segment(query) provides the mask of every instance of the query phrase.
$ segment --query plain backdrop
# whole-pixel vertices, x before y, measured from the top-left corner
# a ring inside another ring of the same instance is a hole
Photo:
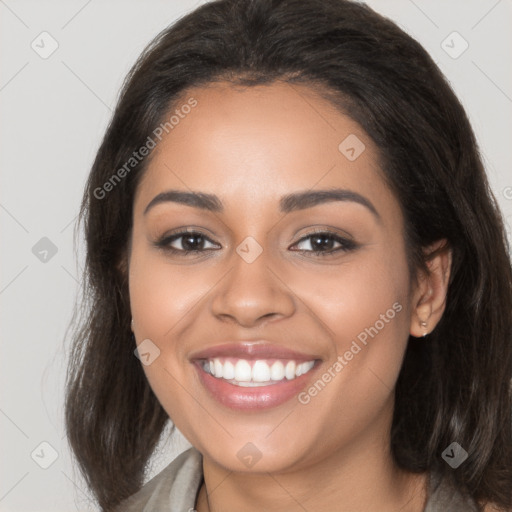
[[[0,197],[1,261],[0,286],[1,319],[0,416],[0,512],[27,511],[48,512],[97,510],[71,457],[64,432],[63,413],[64,382],[68,347],[66,333],[78,287],[83,259],[82,246],[75,256],[73,245],[73,231],[86,177],[112,113],[122,81],[142,49],[159,31],[202,2],[187,0],[116,1],[84,0],[0,0],[0,47],[1,163],[2,181]],[[366,3],[392,19],[423,44],[443,71],[466,108],[478,138],[490,180],[511,232],[512,220],[512,0],[372,0]],[[151,478],[188,445],[180,437],[163,441],[152,463]]]

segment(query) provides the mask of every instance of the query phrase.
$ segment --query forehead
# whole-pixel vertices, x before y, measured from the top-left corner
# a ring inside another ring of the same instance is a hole
[[[304,85],[276,82],[269,85],[241,87],[226,83],[219,83],[186,91],[176,103],[167,117],[178,111],[179,117],[175,116],[173,125],[157,144],[150,164],[140,184],[137,197],[147,199],[167,188],[191,189],[215,193],[229,201],[244,203],[264,197],[277,199],[290,191],[317,188],[342,187],[373,196],[390,195],[379,167],[377,150],[368,136],[355,121],[343,114],[314,90]],[[181,110],[181,106],[196,101],[195,107]]]

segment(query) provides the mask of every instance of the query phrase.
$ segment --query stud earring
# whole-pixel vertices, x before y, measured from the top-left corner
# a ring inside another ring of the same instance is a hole
[[[425,328],[426,329],[428,324],[427,323],[426,321],[421,321],[420,323],[421,327]],[[428,333],[429,332],[424,332],[423,337],[426,337]]]

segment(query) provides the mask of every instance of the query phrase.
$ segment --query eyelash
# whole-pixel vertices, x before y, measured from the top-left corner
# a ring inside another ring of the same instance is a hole
[[[317,256],[326,257],[337,254],[339,252],[349,252],[355,250],[358,246],[354,241],[341,237],[337,234],[326,230],[318,230],[310,233],[301,238],[294,246],[315,236],[325,235],[329,239],[340,244],[340,247],[328,250],[294,250],[302,254],[311,253]],[[203,253],[212,249],[176,249],[169,244],[187,235],[198,235],[208,242],[213,243],[206,235],[198,231],[182,231],[172,234],[166,235],[156,242],[155,246],[165,251],[176,255],[187,256],[193,253]]]

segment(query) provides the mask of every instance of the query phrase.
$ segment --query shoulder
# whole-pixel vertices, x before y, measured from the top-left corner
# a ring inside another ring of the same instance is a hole
[[[511,510],[507,510],[500,508],[495,504],[491,503],[486,503],[483,508],[483,512],[512,512]]]
[[[191,448],[182,453],[160,472],[150,480],[137,492],[125,500],[116,508],[114,512],[151,512],[159,510],[186,510],[194,507],[196,495],[202,480],[202,456],[195,448]]]
[[[484,503],[477,503],[471,496],[456,489],[452,483],[446,478],[443,479],[440,474],[434,472],[430,474],[429,481],[428,501],[424,512],[445,512],[449,510],[451,512],[512,512],[512,509],[506,509],[500,508],[495,504],[490,502]]]
[[[444,512],[449,510],[451,512],[479,512],[478,504],[468,495],[463,493],[456,489],[450,481],[438,473],[432,472],[429,479],[428,498],[424,512]],[[486,510],[484,512],[496,512],[498,511]]]

